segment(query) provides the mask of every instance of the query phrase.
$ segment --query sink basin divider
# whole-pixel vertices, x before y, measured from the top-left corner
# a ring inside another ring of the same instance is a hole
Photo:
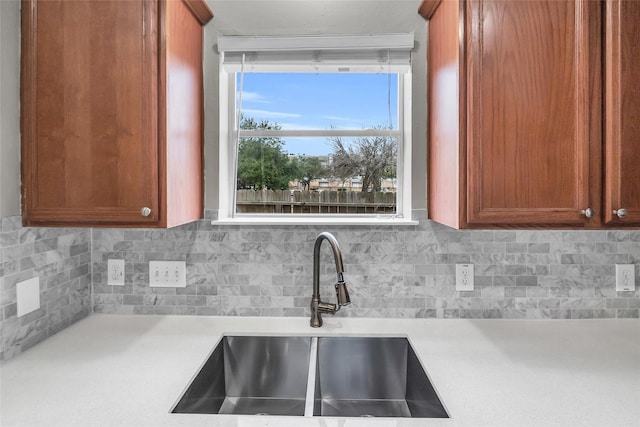
[[[315,389],[316,375],[317,357],[318,337],[312,337],[311,339],[309,363],[309,368],[308,372],[306,396],[304,416],[307,417],[312,417],[314,410]]]

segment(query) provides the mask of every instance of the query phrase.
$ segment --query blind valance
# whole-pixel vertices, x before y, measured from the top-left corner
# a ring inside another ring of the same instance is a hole
[[[390,34],[343,36],[258,37],[234,36],[218,36],[218,49],[222,55],[223,68],[228,72],[240,72],[244,60],[244,71],[277,72],[345,72],[402,73],[410,71],[411,51],[414,45],[414,35],[410,34]]]

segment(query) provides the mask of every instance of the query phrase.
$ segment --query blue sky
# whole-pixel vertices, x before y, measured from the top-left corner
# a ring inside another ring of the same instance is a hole
[[[264,119],[281,125],[282,129],[329,129],[333,126],[338,129],[360,129],[378,126],[387,127],[389,122],[388,103],[389,78],[387,74],[323,73],[314,74],[302,73],[244,73],[242,111],[245,116],[260,120]],[[285,139],[285,150],[294,154],[321,155],[330,153],[330,146],[325,139],[301,138]],[[390,83],[391,91],[391,111],[394,128],[397,128],[397,75],[392,74]]]

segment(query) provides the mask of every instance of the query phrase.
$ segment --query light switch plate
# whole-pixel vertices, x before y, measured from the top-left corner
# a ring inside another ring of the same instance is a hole
[[[635,264],[616,264],[616,291],[620,292],[625,291],[635,291]]]
[[[474,291],[474,268],[473,264],[456,264],[456,291]]]
[[[185,261],[149,261],[149,282],[151,287],[186,287],[186,265]]]
[[[35,277],[16,284],[17,317],[20,317],[32,312],[40,308],[40,296],[39,277]]]

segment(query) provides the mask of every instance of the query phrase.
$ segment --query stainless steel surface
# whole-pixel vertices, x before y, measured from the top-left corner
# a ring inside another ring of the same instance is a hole
[[[447,414],[435,391],[407,339],[400,337],[319,337],[316,374],[314,416],[340,416],[349,417],[372,416],[448,418]]]
[[[323,232],[318,235],[314,244],[313,265],[313,287],[311,303],[311,312],[310,325],[313,327],[322,327],[322,319],[321,314],[324,313],[334,314],[343,306],[350,304],[350,299],[343,276],[344,270],[341,250],[337,241],[331,233]],[[338,304],[331,304],[321,301],[319,286],[320,276],[320,248],[324,240],[328,241],[333,252],[337,276],[337,282],[335,286],[337,300]]]
[[[248,397],[226,397],[222,403],[219,414],[267,415],[304,415],[305,405],[305,398],[298,399],[284,398],[270,398]]]
[[[195,377],[173,410],[178,413],[318,416],[448,418],[447,414],[408,340],[403,337],[277,337],[255,336],[224,336]]]
[[[335,285],[338,304],[340,306],[342,306],[350,304],[350,297],[345,283],[344,282],[340,282]]]
[[[588,218],[594,217],[593,216],[595,215],[595,211],[591,208],[590,207],[583,210],[580,212]]]
[[[622,219],[622,218],[626,217],[627,213],[627,210],[623,208],[621,208],[617,210],[613,210],[613,214],[617,215],[618,217]]]
[[[411,413],[405,399],[372,399],[360,400],[338,399],[322,399],[321,406],[322,416],[369,417],[399,417],[408,418],[412,417]]]
[[[147,217],[151,214],[152,210],[151,209],[147,207],[143,207],[141,210],[141,215],[145,217]]]
[[[185,413],[210,413],[296,415],[304,415],[311,337],[271,337],[225,336],[209,357],[172,412]]]

